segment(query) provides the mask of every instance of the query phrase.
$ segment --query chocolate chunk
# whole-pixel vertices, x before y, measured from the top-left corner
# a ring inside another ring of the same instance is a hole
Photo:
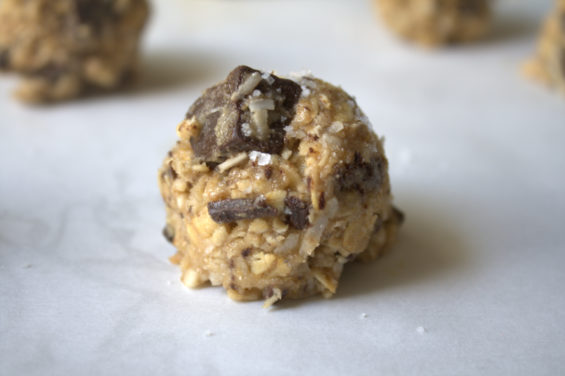
[[[302,200],[296,197],[292,196],[285,197],[285,213],[287,213],[287,218],[290,224],[295,228],[300,230],[306,228],[309,224],[308,216],[309,214],[309,205]]]
[[[270,179],[272,177],[273,171],[272,167],[271,166],[267,166],[265,169],[264,173],[266,178],[266,179]]]
[[[34,77],[39,77],[52,83],[54,83],[62,76],[68,73],[67,68],[53,64],[49,63],[41,68],[30,73],[29,72],[29,76]]]
[[[381,229],[383,225],[383,221],[381,219],[377,219],[375,222],[373,229],[373,232],[376,233]]]
[[[177,172],[175,170],[172,166],[172,163],[169,163],[169,166],[165,172],[165,174],[171,181],[175,180],[178,176]]]
[[[209,89],[193,104],[186,115],[187,119],[194,117],[201,127],[198,135],[189,139],[195,156],[205,161],[218,163],[240,152],[253,150],[273,154],[279,154],[283,148],[285,132],[283,128],[289,124],[295,113],[294,107],[300,97],[301,89],[299,85],[290,80],[279,78],[273,75],[263,74],[259,71],[245,66],[239,66],[231,72],[224,81]]]
[[[244,249],[241,253],[242,256],[244,257],[248,257],[251,253],[251,248],[248,248]]]
[[[1,50],[0,53],[0,70],[7,69],[8,69],[9,65],[9,50]]]
[[[319,200],[318,205],[321,211],[322,210],[325,208],[326,204],[325,196],[325,192],[321,192],[320,197],[319,195]]]
[[[173,243],[173,242],[175,235],[175,231],[173,227],[171,225],[167,224],[163,229],[162,233],[168,242]]]
[[[267,298],[266,299],[270,298],[274,295],[275,291],[275,287],[271,286],[268,286],[263,289],[262,294],[263,298]],[[281,291],[281,300],[285,298],[288,294],[288,292],[289,292],[287,288],[283,288]],[[280,300],[276,302],[275,303],[275,304],[279,302],[280,302]]]
[[[259,197],[255,199],[229,199],[211,202],[208,203],[208,211],[213,220],[218,223],[228,223],[246,219],[250,219],[276,216],[279,212],[274,207],[267,205],[264,197]]]
[[[405,214],[400,210],[397,207],[393,206],[393,213],[395,217],[398,224],[400,224],[404,223],[405,219]]]
[[[97,34],[101,32],[104,22],[116,16],[115,15],[112,1],[94,0],[74,0],[75,2],[77,18],[80,24],[89,26]]]
[[[460,0],[457,5],[459,12],[464,15],[469,16],[475,16],[479,15],[484,8],[484,1],[482,0]]]
[[[562,47],[561,50],[561,67],[562,75],[565,76],[565,47]],[[565,34],[565,29],[564,32]]]
[[[342,166],[338,171],[336,175],[336,180],[338,184],[338,188],[342,191],[353,191],[355,190],[362,193],[376,189],[381,185],[384,179],[383,174],[384,167],[386,162],[379,158],[380,159],[375,158],[368,162],[363,160],[361,155],[359,152],[355,152],[353,161]]]

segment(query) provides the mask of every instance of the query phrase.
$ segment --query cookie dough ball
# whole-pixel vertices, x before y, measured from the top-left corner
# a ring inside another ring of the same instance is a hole
[[[90,91],[113,90],[121,87],[131,81],[135,74],[139,38],[148,15],[148,3],[144,0],[2,0],[0,4],[0,69],[14,71],[22,74],[23,80],[17,92],[22,100],[30,102],[46,102],[70,99]]]
[[[465,42],[475,40],[483,36],[488,29],[490,22],[489,0],[375,0],[384,21],[395,33],[408,40],[424,46],[437,46]]]
[[[300,298],[321,293],[327,297],[335,293],[344,264],[357,259],[368,261],[377,257],[393,240],[402,215],[393,208],[386,159],[382,144],[353,98],[342,90],[316,78],[304,76],[291,81],[241,65],[231,72],[226,80],[207,90],[190,108],[185,119],[177,127],[179,141],[167,156],[159,173],[159,184],[167,209],[167,224],[163,232],[179,251],[171,260],[181,266],[183,282],[190,287],[197,287],[209,281],[212,285],[222,285],[233,300],[254,300],[264,298],[269,305],[283,298]]]
[[[529,62],[525,65],[525,73],[531,77],[540,81],[549,86],[554,87],[565,94],[565,0],[559,0],[554,10],[545,23],[539,41],[536,56]]]

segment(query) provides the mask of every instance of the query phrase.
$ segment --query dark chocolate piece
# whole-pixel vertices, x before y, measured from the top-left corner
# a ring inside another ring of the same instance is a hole
[[[168,167],[165,172],[165,174],[171,181],[175,180],[178,176],[177,172],[176,172],[172,166],[172,162],[170,162]]]
[[[283,148],[285,132],[283,128],[288,125],[294,116],[294,107],[301,95],[301,87],[292,81],[265,74],[246,66],[239,66],[230,73],[226,80],[207,90],[191,107],[186,115],[187,119],[195,117],[201,127],[200,132],[197,136],[191,138],[190,142],[196,157],[208,162],[220,163],[227,158],[240,152],[253,150],[273,154],[279,154]]]
[[[264,197],[260,197],[253,199],[229,199],[211,202],[208,203],[208,211],[213,220],[218,223],[231,223],[239,220],[259,218],[270,217],[276,216],[279,212],[273,207],[268,205]]]
[[[485,4],[484,5],[484,1],[476,0],[460,0],[457,5],[459,12],[464,15],[469,16],[475,16],[479,15],[484,8]]]
[[[272,286],[268,286],[263,289],[262,294],[263,298],[267,298],[265,299],[272,297],[274,294],[274,288],[276,288]],[[281,300],[285,298],[288,294],[288,292],[289,292],[287,288],[283,288],[281,291]],[[279,302],[281,301],[276,301],[275,304]]]
[[[396,207],[394,206],[391,208],[393,209],[393,213],[396,218],[397,223],[399,224],[403,224],[405,220],[405,216],[404,212],[403,212]]]
[[[36,77],[41,78],[54,84],[63,75],[68,73],[67,68],[50,63],[49,63],[39,69],[27,74],[31,77]]]
[[[560,53],[561,61],[561,73],[564,77],[565,75],[565,47],[562,47],[561,50],[561,55]],[[564,32],[565,34],[565,29]]]
[[[359,152],[355,152],[353,161],[342,166],[336,175],[336,179],[338,184],[338,188],[342,191],[357,191],[361,193],[377,189],[382,183],[384,179],[383,174],[385,161],[376,158],[368,162],[363,160],[361,155]]]
[[[305,228],[309,225],[308,214],[309,216],[309,205],[302,200],[296,197],[292,196],[285,197],[285,213],[288,213],[287,218],[290,224],[295,228],[301,230]]]
[[[162,233],[168,242],[173,243],[173,242],[175,235],[175,231],[173,227],[171,225],[167,224],[163,229]]]
[[[9,50],[5,49],[7,50],[0,50],[0,70],[7,69],[8,69],[9,65]]]
[[[321,211],[322,210],[325,208],[326,204],[325,196],[325,192],[321,192],[320,197],[319,195],[319,200],[318,205]]]
[[[79,24],[85,24],[91,27],[94,33],[98,34],[101,32],[104,22],[116,16],[115,14],[112,1],[96,0],[75,0],[76,12]]]
[[[266,178],[266,179],[270,179],[272,177],[273,171],[272,167],[271,166],[267,166],[265,169],[264,173]]]
[[[251,253],[251,248],[245,248],[241,253],[242,256],[244,257],[248,257]]]

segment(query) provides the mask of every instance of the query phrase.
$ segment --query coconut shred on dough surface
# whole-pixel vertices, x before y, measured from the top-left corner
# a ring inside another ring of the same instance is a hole
[[[170,260],[181,267],[183,283],[190,288],[208,284],[225,287],[230,298],[240,301],[264,299],[266,307],[284,298],[301,298],[319,294],[329,297],[335,294],[344,265],[355,260],[368,261],[375,259],[392,243],[403,216],[392,205],[387,161],[382,144],[353,98],[342,90],[312,76],[298,76],[290,80],[240,65],[223,81],[205,91],[190,108],[185,118],[177,127],[178,141],[165,159],[159,173],[159,186],[166,205],[167,219],[164,235],[178,250]]]

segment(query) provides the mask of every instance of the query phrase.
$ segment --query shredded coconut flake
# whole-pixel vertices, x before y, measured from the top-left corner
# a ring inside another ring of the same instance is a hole
[[[241,129],[244,135],[244,136],[249,137],[252,135],[252,131],[249,123],[246,122],[241,124]]]
[[[338,133],[345,128],[342,122],[336,121],[334,122],[333,122],[329,128],[329,131],[333,133]]]
[[[271,154],[264,153],[256,151],[252,151],[249,153],[249,157],[251,161],[255,162],[260,166],[265,166],[271,164],[272,158]]]
[[[311,70],[303,70],[301,71],[295,72],[291,72],[289,75],[290,78],[295,81],[299,81],[305,78],[312,78],[312,74]]]
[[[265,72],[262,74],[262,78],[270,85],[272,85],[275,81],[275,79],[269,73]]]
[[[252,111],[252,117],[254,125],[254,130],[257,135],[259,139],[265,139],[269,136],[268,117],[268,110],[264,109],[256,109],[256,111]]]
[[[254,99],[249,102],[249,108],[251,112],[255,112],[259,110],[269,110],[271,111],[275,109],[275,103],[273,99]]]
[[[247,153],[243,152],[242,152],[233,157],[229,159],[228,159],[217,166],[218,170],[222,172],[226,171],[244,161],[248,158]]]
[[[288,252],[296,248],[298,244],[299,240],[299,234],[290,234],[281,245],[276,248],[275,247],[274,253],[281,254],[287,253]],[[285,207],[285,211],[286,213],[286,209]]]
[[[288,149],[284,149],[281,155],[285,160],[288,160],[292,154],[292,150]]]
[[[233,93],[231,99],[234,100],[238,100],[242,98],[246,95],[252,92],[255,88],[260,82],[262,78],[258,72],[254,72],[239,86],[237,91]]]
[[[282,291],[278,288],[273,288],[273,294],[267,299],[265,301],[263,305],[263,308],[268,308],[272,306],[273,304],[282,299]]]

